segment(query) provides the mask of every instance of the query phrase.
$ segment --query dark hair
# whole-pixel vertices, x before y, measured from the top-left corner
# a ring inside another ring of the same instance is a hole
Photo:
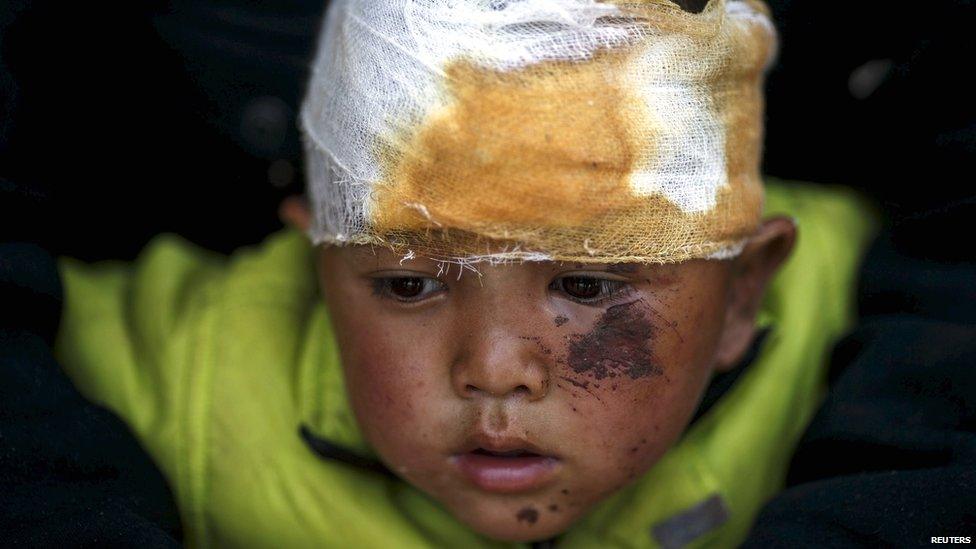
[[[687,12],[696,13],[702,12],[710,0],[670,0],[677,5],[683,10]]]

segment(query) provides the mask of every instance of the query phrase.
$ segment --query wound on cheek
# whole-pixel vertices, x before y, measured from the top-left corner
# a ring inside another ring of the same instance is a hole
[[[588,375],[598,380],[619,375],[625,375],[635,379],[662,374],[663,370],[655,364],[655,357],[650,347],[651,340],[655,333],[655,328],[639,304],[643,300],[637,300],[632,302],[613,306],[606,310],[589,333],[575,336],[570,341],[567,363],[575,373]]]

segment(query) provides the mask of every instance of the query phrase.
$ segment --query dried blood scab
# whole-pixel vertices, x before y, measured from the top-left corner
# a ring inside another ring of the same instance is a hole
[[[663,370],[655,364],[655,356],[649,347],[650,341],[655,334],[655,327],[639,305],[642,300],[613,306],[607,309],[589,333],[571,338],[567,362],[576,373],[588,375],[598,380],[619,374],[635,379],[662,374]]]
[[[517,513],[516,517],[519,522],[526,522],[531,525],[536,523],[538,519],[538,512],[535,508],[531,507],[527,507],[522,509]]]
[[[567,323],[570,320],[566,317],[561,315],[554,317],[554,323],[556,327],[560,327]]]

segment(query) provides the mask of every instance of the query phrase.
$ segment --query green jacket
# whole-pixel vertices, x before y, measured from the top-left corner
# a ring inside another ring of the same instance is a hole
[[[315,274],[313,248],[301,232],[285,229],[228,257],[208,252],[170,233],[156,237],[133,263],[113,262],[86,264],[65,257],[59,260],[66,300],[55,353],[83,394],[121,415],[161,469],[175,493],[188,545],[195,547],[390,547],[467,547],[516,546],[487,540],[457,522],[433,500],[403,481],[318,457],[298,434],[301,424],[320,437],[368,456],[373,455],[361,437],[344,395],[341,369]],[[714,407],[640,480],[605,501],[559,540],[560,547],[649,547],[692,540],[694,546],[733,545],[743,539],[762,504],[779,490],[793,449],[822,397],[828,347],[851,324],[856,267],[872,227],[871,211],[847,191],[769,181],[766,213],[793,215],[801,229],[796,250],[770,287],[759,322],[771,328],[755,361]]]

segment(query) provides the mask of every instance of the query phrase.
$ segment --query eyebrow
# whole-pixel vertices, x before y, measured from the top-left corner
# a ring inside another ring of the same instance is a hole
[[[350,245],[348,246],[337,246],[339,252],[335,256],[338,261],[357,271],[363,269],[370,263],[379,263],[379,256],[372,250],[370,246],[362,245]]]
[[[623,273],[630,274],[635,273],[641,268],[640,264],[634,263],[614,263],[608,265],[606,271],[613,273]]]
[[[399,266],[406,267],[404,254],[395,252],[379,245],[362,244],[364,245],[356,245],[354,249],[351,249],[348,257],[348,261],[355,263],[369,262],[378,266],[385,264],[390,264],[395,263]],[[418,256],[411,259],[410,266],[421,268],[435,268],[431,266],[437,262],[424,257]]]
[[[354,245],[352,250],[350,251],[352,259],[356,260],[369,259],[379,259],[379,256],[376,251],[374,246],[370,245]]]

